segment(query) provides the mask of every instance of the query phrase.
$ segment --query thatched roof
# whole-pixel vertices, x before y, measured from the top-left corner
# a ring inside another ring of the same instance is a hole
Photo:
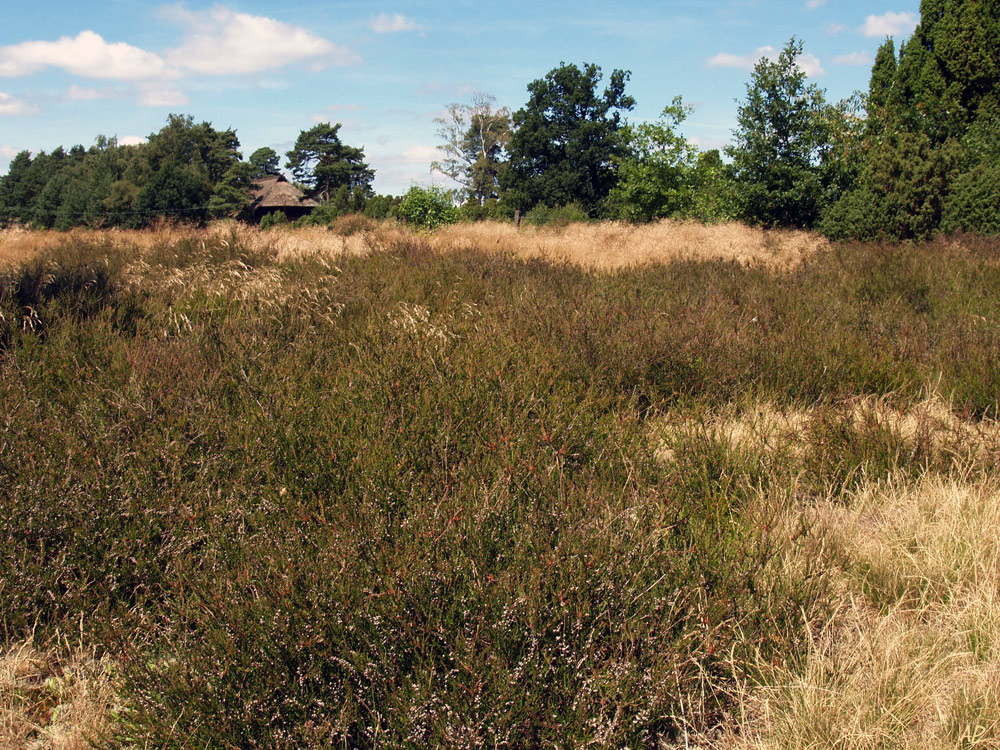
[[[320,205],[315,201],[306,197],[303,192],[293,185],[282,175],[274,175],[257,179],[254,183],[252,207],[254,211],[273,209],[299,208],[306,207],[311,208]]]

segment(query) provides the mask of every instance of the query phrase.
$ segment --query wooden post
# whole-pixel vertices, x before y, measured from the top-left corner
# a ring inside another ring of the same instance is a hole
[[[521,224],[521,213],[520,209],[516,209],[514,216],[514,223],[516,228],[519,229]]]

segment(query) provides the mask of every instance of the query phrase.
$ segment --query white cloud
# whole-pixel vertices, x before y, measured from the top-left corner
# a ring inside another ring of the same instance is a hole
[[[773,62],[779,58],[779,50],[769,45],[759,48],[750,54],[738,55],[731,53],[717,53],[705,63],[708,68],[726,67],[747,70],[754,68],[760,59],[765,58]],[[818,58],[810,53],[803,53],[797,59],[798,66],[809,76],[816,76],[823,75],[824,71]]]
[[[22,99],[19,99],[0,91],[0,116],[11,116],[31,114],[38,111],[37,108]]]
[[[393,33],[417,30],[418,26],[415,21],[401,14],[392,14],[382,13],[369,23],[369,27],[377,33]]]
[[[847,30],[848,28],[845,24],[837,23],[830,23],[825,28],[825,32],[829,35],[836,35],[841,33]]]
[[[808,53],[804,53],[798,57],[796,61],[798,65],[807,76],[814,77],[825,75],[825,71],[822,67],[820,60],[815,55]]]
[[[147,139],[145,137],[137,136],[126,136],[118,140],[119,145],[126,146],[132,146],[147,143]]]
[[[107,88],[99,89],[88,87],[84,87],[72,84],[62,97],[70,101],[88,101],[104,99],[118,98],[122,96],[122,92],[112,88]]]
[[[331,42],[305,29],[266,17],[235,12],[219,5],[207,11],[189,11],[179,4],[161,9],[161,17],[187,26],[187,36],[181,46],[168,52],[168,60],[179,68],[207,75],[248,74],[281,67],[291,63],[309,63],[314,67],[320,68],[330,65],[345,65],[361,62],[361,56],[354,50]]]
[[[182,91],[169,84],[151,84],[141,84],[137,89],[138,95],[136,101],[139,106],[156,107],[177,107],[189,104],[189,99]]]
[[[708,60],[706,64],[708,68],[714,68],[721,67],[743,69],[752,69],[761,58],[766,58],[773,61],[778,59],[778,51],[773,47],[769,45],[759,48],[750,54],[742,55],[738,55],[730,53],[718,53]]]
[[[434,160],[439,159],[442,155],[437,146],[433,146],[418,145],[409,148],[404,151],[402,155],[405,163],[429,163]]]
[[[0,76],[13,77],[27,76],[49,67],[60,68],[74,74],[90,78],[124,80],[143,80],[172,77],[176,75],[158,55],[124,43],[109,43],[96,33],[90,30],[81,32],[75,37],[62,37],[55,41],[29,41],[0,48]]]
[[[806,4],[806,8],[811,10],[816,9],[826,4],[826,0],[807,0]]]
[[[919,20],[917,14],[912,12],[888,12],[880,16],[872,15],[867,16],[865,22],[859,30],[865,37],[884,37],[905,34],[913,31],[917,25]]]
[[[865,66],[873,64],[874,60],[870,54],[863,52],[855,52],[844,54],[837,56],[833,59],[833,63],[837,65],[854,66]]]
[[[20,152],[20,150],[12,146],[5,144],[0,144],[0,155],[3,159],[10,160]]]

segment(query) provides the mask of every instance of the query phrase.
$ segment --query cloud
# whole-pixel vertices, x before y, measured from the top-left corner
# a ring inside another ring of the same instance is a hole
[[[0,158],[7,160],[11,159],[20,152],[20,150],[12,146],[5,144],[0,144]]]
[[[880,16],[872,15],[867,16],[865,22],[859,30],[865,37],[881,37],[894,36],[911,32],[915,29],[919,20],[917,14],[912,12],[897,13],[893,12],[888,12]]]
[[[708,68],[717,68],[721,67],[747,70],[753,69],[760,59],[765,58],[773,62],[779,58],[779,50],[769,45],[759,48],[750,54],[738,55],[730,53],[717,53],[705,63]],[[820,61],[816,56],[809,53],[804,53],[797,58],[797,65],[809,76],[816,76],[823,75],[825,71],[822,67]]]
[[[369,23],[369,28],[378,33],[393,33],[411,31],[418,29],[419,27],[414,20],[408,18],[401,14],[396,14],[390,15],[386,13],[382,13]]]
[[[219,5],[207,11],[189,11],[180,4],[161,9],[161,17],[187,27],[187,35],[181,46],[168,52],[167,58],[177,68],[207,75],[248,74],[281,67],[293,63],[308,63],[317,68],[333,65],[347,65],[361,62],[360,54],[350,48],[335,44],[305,29],[266,17],[235,12]]]
[[[70,101],[90,101],[104,99],[120,98],[123,95],[121,91],[111,88],[96,89],[89,87],[84,87],[74,84],[63,94],[63,98]]]
[[[844,54],[837,56],[833,59],[833,63],[837,65],[854,66],[865,66],[873,64],[874,59],[869,53],[861,52],[855,52]]]
[[[0,76],[17,77],[30,75],[50,67],[60,68],[73,74],[91,78],[134,81],[175,77],[176,75],[158,55],[124,43],[109,43],[96,33],[90,30],[81,32],[75,37],[62,37],[55,41],[29,41],[0,48]]]
[[[404,151],[402,155],[405,163],[428,163],[434,160],[441,158],[442,155],[439,149],[435,146],[418,145],[409,148]]]
[[[118,140],[119,145],[126,146],[131,146],[144,144],[148,142],[145,137],[137,136],[127,136]]]
[[[804,53],[798,57],[796,61],[798,65],[807,76],[814,77],[825,75],[825,71],[822,67],[820,60],[815,55],[808,53]]]
[[[777,59],[778,55],[778,51],[773,47],[769,45],[759,48],[750,54],[742,55],[738,55],[730,53],[719,53],[715,55],[706,62],[706,66],[710,68],[716,68],[721,67],[743,69],[752,69],[761,58],[766,58],[773,61]]]
[[[169,84],[161,84],[151,83],[140,85],[137,89],[136,103],[141,106],[152,107],[177,107],[189,104],[189,99],[182,91]]]
[[[22,99],[19,99],[0,91],[0,116],[14,116],[31,114],[38,111],[37,108]]]
[[[811,10],[816,9],[826,4],[826,0],[807,0],[806,4],[806,8]]]
[[[837,23],[830,23],[825,27],[824,31],[829,35],[836,35],[841,33],[847,30],[848,28],[845,24]]]

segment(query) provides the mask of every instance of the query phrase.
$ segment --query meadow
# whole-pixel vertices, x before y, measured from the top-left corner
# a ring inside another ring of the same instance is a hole
[[[423,233],[347,216],[331,229],[256,230],[234,225],[138,232],[0,233],[0,747],[190,748],[479,747],[1000,748],[1000,424],[1000,242],[966,235],[916,244],[831,244],[810,233],[664,222],[652,225],[586,224],[553,229],[482,223]]]

